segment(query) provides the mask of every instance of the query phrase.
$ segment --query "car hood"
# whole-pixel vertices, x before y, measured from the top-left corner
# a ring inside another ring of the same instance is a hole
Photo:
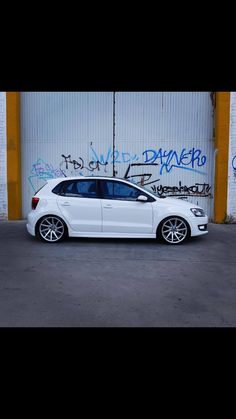
[[[189,202],[178,198],[170,197],[165,197],[167,198],[162,198],[158,199],[158,205],[162,201],[164,205],[169,205],[181,208],[198,208],[203,209],[200,206]]]

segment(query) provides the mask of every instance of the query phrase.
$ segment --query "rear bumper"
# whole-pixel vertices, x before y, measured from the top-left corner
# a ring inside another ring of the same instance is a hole
[[[35,227],[37,220],[37,214],[35,210],[31,210],[31,211],[28,215],[27,219],[27,223],[26,225],[28,233],[32,235],[33,236],[35,236]]]
[[[32,235],[33,236],[35,236],[35,228],[31,225],[28,223],[27,222],[26,226],[28,233]]]

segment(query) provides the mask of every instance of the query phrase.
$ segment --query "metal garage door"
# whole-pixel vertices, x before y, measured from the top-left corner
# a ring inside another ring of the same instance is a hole
[[[46,180],[55,177],[97,173],[103,173],[104,169],[108,172],[108,165],[103,166],[103,160],[98,165],[95,161],[93,150],[102,149],[112,147],[113,135],[112,119],[113,115],[113,93],[88,92],[28,92],[21,94],[21,125],[22,159],[22,182],[23,204],[23,216],[26,216],[30,208],[32,194],[42,186]]]
[[[23,215],[26,216],[30,208],[31,196],[48,178],[81,174],[85,175],[98,174],[116,175],[144,185],[159,196],[178,196],[202,206],[211,218],[213,211],[214,168],[213,111],[210,92],[118,92],[114,94],[110,92],[37,92],[29,93],[21,93],[22,178],[23,200]]]

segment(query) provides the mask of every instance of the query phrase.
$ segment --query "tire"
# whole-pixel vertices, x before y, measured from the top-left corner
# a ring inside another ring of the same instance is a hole
[[[52,215],[48,215],[40,219],[37,225],[36,232],[37,237],[41,240],[48,243],[56,243],[63,240],[67,234],[67,227],[65,223],[60,217]]]
[[[177,216],[170,216],[163,220],[160,224],[157,231],[157,237],[163,242],[167,244],[176,245],[182,244],[183,243],[187,241],[190,236],[190,227],[187,221],[181,217]]]

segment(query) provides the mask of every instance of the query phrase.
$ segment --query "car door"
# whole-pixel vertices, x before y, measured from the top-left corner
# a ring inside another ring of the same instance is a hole
[[[152,202],[138,202],[137,197],[143,193],[140,190],[122,181],[104,180],[100,180],[102,209],[102,231],[109,233],[118,233],[134,235],[152,234],[153,226],[153,211]]]
[[[101,201],[98,195],[97,188],[97,181],[92,179],[80,180],[76,179],[74,180],[66,181],[64,182],[57,199],[57,203],[61,212],[70,225],[72,229],[78,232],[102,232],[102,216]]]

